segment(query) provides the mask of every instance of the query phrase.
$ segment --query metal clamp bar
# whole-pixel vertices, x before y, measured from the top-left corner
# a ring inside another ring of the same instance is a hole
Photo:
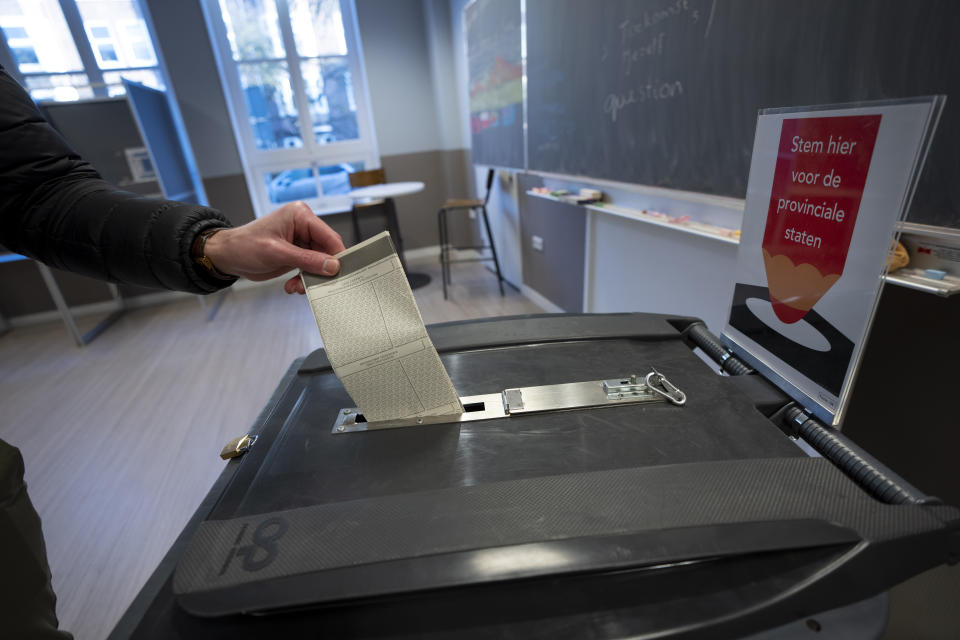
[[[517,415],[630,404],[668,401],[676,405],[682,405],[686,400],[685,394],[672,384],[661,374],[655,371],[640,379],[636,374],[621,378],[506,389],[499,393],[460,397],[464,412],[456,415],[421,416],[385,421],[367,422],[357,408],[341,408],[333,428],[335,434],[357,431],[364,431],[420,425],[457,423],[506,418]],[[653,387],[647,382],[656,380]]]

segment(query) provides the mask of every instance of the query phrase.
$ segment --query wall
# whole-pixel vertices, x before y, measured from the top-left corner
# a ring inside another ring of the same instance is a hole
[[[543,185],[542,178],[529,174],[520,174],[518,196],[520,207],[520,230],[524,285],[542,296],[568,313],[579,313],[583,311],[585,231],[586,213],[582,207],[548,200],[527,194],[528,190]],[[530,239],[535,235],[543,239],[542,250],[535,250]]]
[[[465,197],[468,192],[466,151],[452,134],[457,122],[457,103],[447,98],[455,84],[451,63],[451,37],[446,3],[435,0],[357,0],[356,7],[375,128],[382,165],[389,181],[415,180],[425,182],[425,192],[396,199],[396,204],[405,246],[407,250],[435,246],[438,242],[436,214],[443,201],[452,197]],[[348,214],[324,218],[346,238],[352,238]],[[455,243],[471,244],[470,225],[452,223]]]
[[[357,14],[367,73],[368,84],[380,153],[385,156],[439,149],[441,138],[437,125],[438,115],[430,72],[430,54],[422,0],[357,0]]]
[[[438,119],[438,129],[441,141],[441,149],[466,149],[469,145],[469,139],[464,139],[461,132],[461,108],[466,107],[461,98],[461,88],[458,82],[457,60],[453,54],[456,44],[454,23],[460,15],[451,11],[451,3],[447,0],[424,0],[424,7],[427,29],[430,36],[430,56],[431,74],[434,80],[434,99],[437,107]]]
[[[637,311],[700,317],[717,334],[723,329],[731,296],[737,246],[720,240],[701,237],[678,230],[659,227],[605,212],[593,212],[581,207],[526,194],[534,186],[576,191],[582,184],[522,172],[519,176],[518,194],[524,290],[537,294],[566,312],[608,313]],[[728,226],[739,225],[739,214],[735,211],[703,203],[671,201],[622,189],[606,188],[607,197],[621,206],[697,214],[697,218]],[[535,250],[531,244],[534,234],[542,239],[542,250]]]
[[[727,243],[604,213],[591,213],[588,221],[591,246],[588,250],[589,273],[585,282],[588,292],[585,311],[602,313],[631,311],[661,313],[698,317],[715,333],[719,334],[725,326],[732,293],[738,246]]]
[[[452,35],[451,42],[453,50],[454,71],[457,81],[455,94],[459,105],[458,120],[455,131],[461,147],[469,149],[471,141],[470,132],[469,114],[468,63],[466,55],[466,36],[463,21],[463,10],[472,0],[449,0],[451,31]]]
[[[700,237],[674,228],[664,228],[604,211],[590,211],[576,207],[585,214],[586,223],[570,215],[571,205],[524,195],[532,186],[543,186],[551,190],[565,189],[574,193],[587,185],[602,190],[607,203],[627,209],[657,211],[673,216],[689,215],[700,221],[731,229],[740,228],[742,221],[742,202],[733,199],[618,183],[586,182],[562,177],[521,174],[520,213],[523,250],[524,284],[568,311],[579,290],[583,312],[601,313],[634,311],[664,313],[700,317],[717,334],[724,328],[732,292],[737,246],[720,239]],[[543,228],[543,219],[550,219],[550,229],[544,239],[543,251],[531,250],[531,235],[535,228]],[[570,264],[556,262],[557,242],[563,252],[570,253]],[[560,291],[557,284],[545,281],[545,275],[555,273],[565,285]],[[586,249],[574,254],[570,246],[576,241]]]

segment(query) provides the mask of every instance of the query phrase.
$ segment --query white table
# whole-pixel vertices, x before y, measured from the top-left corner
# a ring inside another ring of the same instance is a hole
[[[425,183],[418,181],[408,181],[378,184],[352,190],[348,195],[356,202],[375,199],[384,199],[389,223],[396,242],[398,255],[412,290],[428,285],[431,279],[429,275],[421,273],[411,273],[407,268],[404,256],[403,243],[393,198],[416,193],[425,189]],[[354,227],[357,242],[362,239],[360,232],[356,209],[353,213]]]
[[[425,183],[418,181],[408,181],[406,182],[398,182],[377,184],[352,190],[349,194],[352,199],[356,200],[380,198],[386,199],[416,193],[425,189]]]

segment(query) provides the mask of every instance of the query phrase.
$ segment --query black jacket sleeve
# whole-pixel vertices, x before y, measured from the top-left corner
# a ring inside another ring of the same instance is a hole
[[[212,277],[191,259],[191,247],[196,235],[207,228],[229,226],[229,220],[218,211],[202,206],[143,197],[114,188],[103,181],[93,167],[78,156],[50,124],[46,122],[27,93],[0,66],[0,245],[55,267],[102,279],[144,286],[207,294],[232,283]]]

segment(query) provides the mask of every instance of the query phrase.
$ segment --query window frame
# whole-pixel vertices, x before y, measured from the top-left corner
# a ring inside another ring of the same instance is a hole
[[[347,51],[345,56],[350,74],[356,111],[358,134],[356,139],[319,144],[314,135],[306,90],[300,67],[301,61],[315,59],[315,56],[302,56],[297,52],[289,13],[288,0],[264,0],[275,3],[284,51],[284,58],[245,59],[235,62],[218,0],[202,0],[201,4],[216,59],[234,133],[240,153],[240,157],[256,217],[261,217],[284,204],[270,202],[266,178],[270,174],[290,169],[312,168],[318,196],[303,200],[320,214],[350,210],[351,202],[347,195],[323,196],[317,168],[346,163],[363,163],[365,169],[379,168],[380,163],[355,8],[353,0],[339,0]],[[258,149],[250,123],[239,74],[240,64],[281,61],[286,64],[292,88],[302,146],[293,148]]]

